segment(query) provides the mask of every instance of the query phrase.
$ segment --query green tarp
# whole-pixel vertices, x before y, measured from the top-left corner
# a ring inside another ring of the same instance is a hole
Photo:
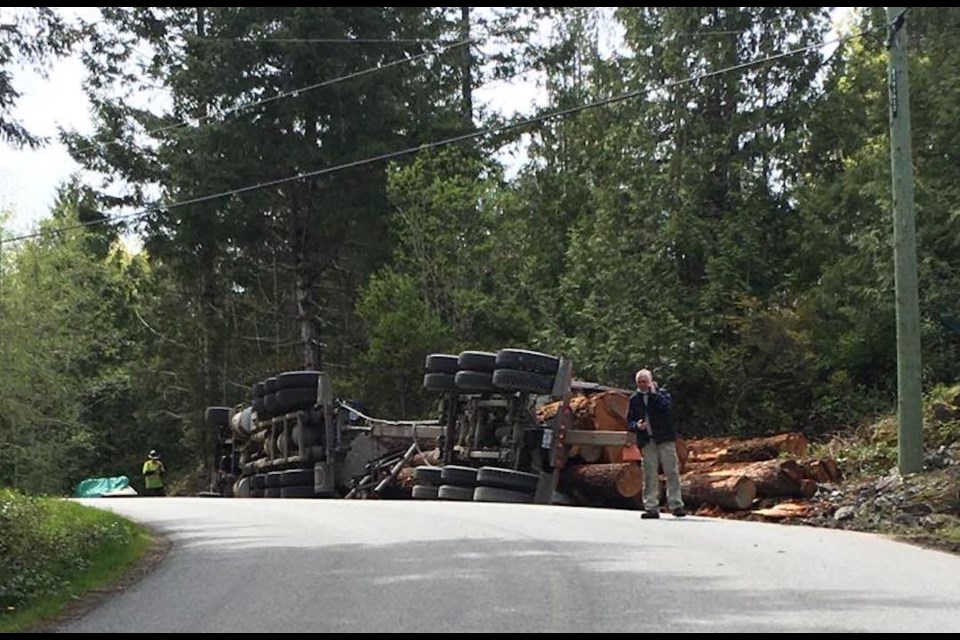
[[[77,485],[74,496],[83,498],[98,497],[114,492],[121,491],[130,487],[130,482],[127,476],[118,476],[120,477],[102,478],[89,478],[82,481]]]

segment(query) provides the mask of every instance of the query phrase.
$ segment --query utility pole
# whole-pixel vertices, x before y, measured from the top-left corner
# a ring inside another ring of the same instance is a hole
[[[898,409],[898,460],[900,473],[915,473],[921,471],[923,450],[919,310],[911,130],[910,126],[909,83],[907,57],[906,8],[888,7],[887,14],[890,31],[888,43],[889,59],[889,100],[894,233],[895,287],[897,331]]]

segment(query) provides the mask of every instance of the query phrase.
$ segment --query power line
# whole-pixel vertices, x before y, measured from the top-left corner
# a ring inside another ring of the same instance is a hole
[[[196,42],[230,42],[240,44],[256,44],[260,43],[321,44],[443,44],[447,41],[437,39],[371,38],[292,38],[248,37],[212,37],[188,36],[188,40]],[[749,30],[707,30],[705,31],[681,32],[672,32],[670,37],[692,37],[730,35],[742,35],[749,34]],[[635,34],[634,38],[639,37],[654,38],[662,40],[663,36],[657,33],[647,33],[643,34]],[[502,35],[504,32],[492,32],[490,36]]]
[[[290,38],[248,37],[225,38],[213,37],[191,36],[187,39],[197,42],[233,42],[241,44],[272,43],[294,43],[343,44],[441,44],[445,41],[434,39],[421,39],[413,38],[409,39],[397,38],[393,39],[385,38],[381,39],[371,38]]]
[[[424,58],[442,53],[455,48],[475,43],[475,40],[463,40],[439,48],[435,50],[395,60],[385,64],[344,75],[339,77],[287,91],[282,92],[270,97],[242,104],[217,113],[199,117],[191,120],[185,119],[175,123],[144,132],[144,135],[151,136],[184,126],[193,121],[199,123],[217,117],[225,117],[244,110],[259,106],[288,97],[296,97],[303,93],[388,69],[406,63],[414,62]],[[88,151],[120,143],[115,140],[81,148],[73,153],[80,155]]]
[[[641,89],[581,105],[555,111],[531,118],[445,139],[317,170],[299,173],[295,175],[164,205],[157,203],[135,212],[17,236],[4,240],[0,239],[0,245],[85,227],[143,217],[159,210],[168,210],[241,194],[300,180],[317,177],[353,168],[395,159],[427,150],[527,127],[534,124],[568,116],[584,111],[625,101],[650,93],[673,88],[756,66],[834,44],[841,44],[867,35],[876,30],[870,29],[859,33],[790,50],[760,59],[729,66],[717,70],[662,84],[655,87]]]

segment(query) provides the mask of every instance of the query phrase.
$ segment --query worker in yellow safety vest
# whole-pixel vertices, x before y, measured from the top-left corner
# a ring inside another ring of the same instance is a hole
[[[142,472],[144,477],[145,493],[146,496],[165,496],[163,477],[165,474],[165,469],[159,455],[155,450],[151,450],[148,455],[148,459],[144,462]]]

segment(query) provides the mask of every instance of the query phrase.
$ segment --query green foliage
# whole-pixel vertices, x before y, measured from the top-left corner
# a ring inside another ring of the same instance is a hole
[[[141,533],[136,525],[113,514],[64,500],[30,497],[5,489],[0,489],[0,629],[6,628],[6,618],[35,603],[64,591],[72,592],[71,585],[79,577],[102,565],[114,562],[109,556],[129,562],[128,551],[135,547],[142,552]]]
[[[357,391],[368,405],[387,415],[423,416],[432,396],[422,390],[423,369],[426,356],[431,353],[443,352],[445,346],[452,342],[449,331],[436,313],[419,298],[414,281],[408,276],[386,272],[370,278],[358,307],[358,313],[367,326],[368,346],[362,357],[363,370],[367,373]]]
[[[81,479],[95,475],[139,477],[139,465],[149,448],[161,448],[175,461],[182,452],[180,440],[185,424],[158,415],[163,406],[156,373],[146,367],[152,349],[137,315],[154,301],[145,295],[151,275],[145,256],[132,257],[117,243],[105,255],[88,232],[78,229],[5,248],[0,275],[0,356],[5,364],[0,374],[0,483],[34,492],[66,493]],[[76,210],[64,204],[50,225],[76,223]]]

